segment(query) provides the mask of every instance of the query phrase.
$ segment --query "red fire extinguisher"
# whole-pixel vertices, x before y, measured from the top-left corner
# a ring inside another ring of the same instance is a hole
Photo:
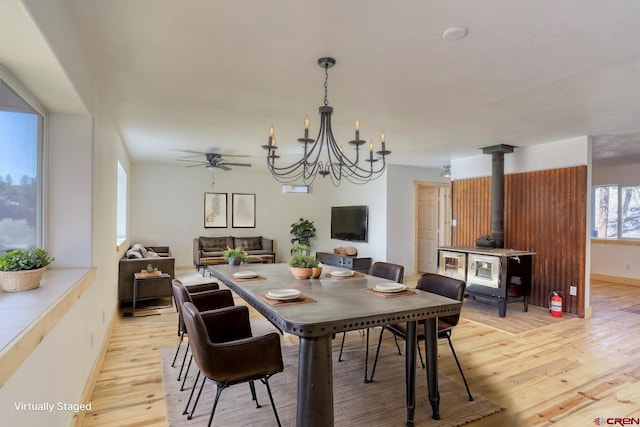
[[[553,292],[553,295],[550,300],[550,307],[551,315],[554,317],[562,317],[562,299],[558,292]]]

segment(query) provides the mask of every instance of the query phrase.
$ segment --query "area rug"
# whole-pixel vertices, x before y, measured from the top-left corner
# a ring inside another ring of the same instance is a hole
[[[351,348],[345,351],[342,362],[337,362],[337,350],[334,357],[334,417],[336,426],[405,426],[406,417],[404,371],[404,357],[391,353],[380,356],[374,383],[363,384],[364,368],[364,350]],[[439,375],[441,420],[431,420],[431,408],[428,402],[425,371],[418,366],[416,386],[416,401],[415,426],[431,427],[440,426],[460,426],[503,410],[473,391],[474,401],[469,401],[464,387],[443,374]],[[172,368],[171,363],[175,349],[162,349],[163,385],[168,425],[172,427],[206,426],[215,393],[215,384],[206,383],[199,403],[191,421],[183,413],[197,369],[191,368],[184,391],[180,391],[181,382],[177,381],[179,366]],[[257,409],[251,398],[248,384],[238,384],[223,391],[213,421],[214,426],[275,426],[276,422],[264,385],[256,383],[258,399],[262,407]],[[283,426],[295,426],[297,384],[298,346],[283,347],[284,371],[271,377],[270,383],[279,416]]]

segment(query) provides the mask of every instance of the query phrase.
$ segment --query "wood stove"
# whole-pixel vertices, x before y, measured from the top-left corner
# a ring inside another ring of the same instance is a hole
[[[473,298],[487,299],[498,304],[500,318],[506,316],[506,304],[510,302],[523,302],[523,311],[528,311],[528,299],[531,294],[533,252],[499,248],[451,247],[439,247],[439,261],[438,270],[439,274],[461,278],[452,274],[452,269],[440,261],[452,258],[454,254],[465,257],[466,270],[463,279],[467,282],[466,291],[467,296]]]

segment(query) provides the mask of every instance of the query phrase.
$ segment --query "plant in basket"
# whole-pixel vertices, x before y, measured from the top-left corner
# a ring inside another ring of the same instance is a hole
[[[17,249],[9,251],[0,257],[0,285],[3,291],[10,292],[22,291],[32,289],[39,287],[43,271],[55,259],[49,256],[46,250],[38,248],[30,248],[28,249]]]

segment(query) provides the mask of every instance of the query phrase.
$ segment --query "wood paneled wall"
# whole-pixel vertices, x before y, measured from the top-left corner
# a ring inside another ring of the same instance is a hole
[[[586,239],[587,166],[566,168],[505,175],[505,213],[504,220],[505,230],[504,247],[513,249],[534,251],[534,275],[530,303],[538,306],[549,307],[549,294],[553,291],[560,291],[563,299],[563,311],[584,317],[585,264]],[[452,181],[452,218],[457,221],[452,233],[452,246],[474,246],[476,237],[490,233],[491,219],[491,177],[485,177]],[[577,286],[578,297],[569,295],[569,286]]]

